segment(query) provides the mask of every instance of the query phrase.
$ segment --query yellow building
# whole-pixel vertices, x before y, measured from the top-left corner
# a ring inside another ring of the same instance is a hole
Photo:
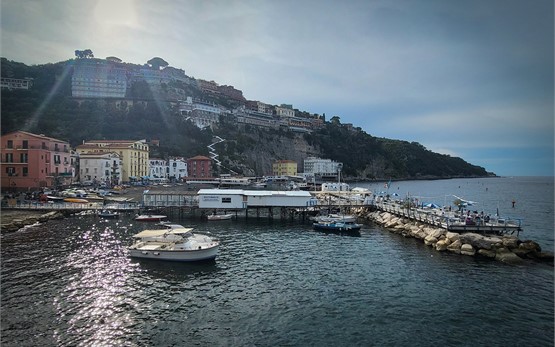
[[[297,174],[297,162],[290,160],[280,160],[272,164],[273,174],[275,176],[296,176]]]
[[[111,153],[111,152],[119,154],[122,162],[122,182],[128,182],[134,180],[140,180],[142,177],[149,176],[149,147],[145,140],[134,141],[132,140],[94,140],[85,142],[81,145],[77,146],[76,150],[79,154],[84,153]]]

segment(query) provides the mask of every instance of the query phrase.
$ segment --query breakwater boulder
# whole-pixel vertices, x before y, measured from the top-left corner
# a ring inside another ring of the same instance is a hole
[[[394,215],[388,212],[374,211],[368,211],[361,209],[356,214],[361,218],[366,219],[384,227],[389,231],[400,234],[406,237],[411,237],[422,240],[427,245],[441,252],[450,252],[470,256],[480,256],[511,264],[518,264],[527,259],[549,262],[553,262],[553,253],[542,252],[540,245],[536,242],[529,240],[522,241],[514,236],[487,235],[468,232],[458,234],[445,229]]]
[[[7,223],[1,225],[0,229],[2,233],[7,232],[14,232],[26,226],[35,224],[36,223],[44,223],[50,220],[62,219],[67,217],[65,213],[61,211],[53,211],[38,216],[36,215],[22,216],[16,219],[13,219]]]

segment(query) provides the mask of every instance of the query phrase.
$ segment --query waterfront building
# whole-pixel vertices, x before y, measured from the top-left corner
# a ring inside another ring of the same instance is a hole
[[[149,147],[145,140],[92,140],[84,142],[82,145],[77,146],[76,150],[79,154],[88,153],[108,153],[113,152],[118,153],[122,161],[121,177],[123,182],[128,182],[142,179],[149,176]]]
[[[166,160],[157,158],[150,158],[149,161],[149,177],[152,178],[168,178],[168,169],[169,171],[168,163]]]
[[[127,90],[127,70],[119,64],[112,61],[97,59],[76,59],[74,62],[72,78],[72,96],[78,98],[124,98]]]
[[[297,174],[297,162],[292,160],[278,160],[272,164],[272,172],[274,176],[296,176]]]
[[[188,176],[188,169],[187,160],[181,157],[170,157],[168,161],[168,178],[180,181],[184,178]]]
[[[195,157],[187,159],[187,163],[188,177],[193,178],[212,178],[211,159],[207,157],[203,156],[195,156]]]
[[[302,207],[313,206],[314,204],[311,194],[307,191],[275,191],[253,190],[227,189],[200,189],[198,192],[198,202],[199,208],[216,209],[245,209],[251,207]]]
[[[119,154],[114,152],[94,152],[90,153],[83,153],[79,155],[79,179],[81,183],[86,183],[99,184],[103,183],[109,186],[114,186],[122,183],[122,161]]]
[[[33,84],[33,79],[31,78],[27,78],[21,79],[15,78],[1,77],[1,79],[0,88],[12,90],[13,89],[22,89],[27,90],[31,89],[31,88]]]
[[[43,135],[39,135],[23,131],[17,131],[1,136],[0,144],[1,160],[1,170],[0,174],[2,190],[23,190],[46,187],[53,187],[70,185],[75,175],[74,167],[71,163],[70,146],[68,142]]]
[[[315,157],[309,157],[304,160],[304,173],[311,173],[318,178],[327,179],[337,179],[341,169],[342,169],[342,163],[336,162],[329,159],[323,159]]]

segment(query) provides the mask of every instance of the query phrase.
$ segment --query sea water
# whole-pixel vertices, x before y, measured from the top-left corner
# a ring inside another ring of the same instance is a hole
[[[184,264],[129,259],[126,250],[132,234],[153,225],[134,221],[130,215],[114,220],[102,220],[92,216],[79,216],[44,224],[1,236],[1,342],[3,346],[65,346],[88,345],[131,346],[427,346],[439,344],[453,346],[552,346],[554,330],[553,265],[530,262],[515,267],[491,260],[438,252],[415,240],[394,234],[374,225],[364,225],[359,237],[314,232],[306,221],[256,219],[210,222],[195,220],[173,220],[220,238],[222,246],[216,262],[205,264]],[[547,251],[553,251],[553,178],[495,178],[489,179],[391,182],[389,193],[417,195],[439,204],[453,200],[452,194],[474,202],[478,210],[499,210],[500,214],[522,218],[524,230],[520,237],[535,240]],[[367,188],[382,190],[385,185],[364,183]]]

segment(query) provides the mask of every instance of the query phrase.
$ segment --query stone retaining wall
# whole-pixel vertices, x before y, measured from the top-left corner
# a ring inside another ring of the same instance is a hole
[[[441,252],[450,252],[463,255],[474,256],[480,256],[511,264],[517,264],[522,263],[524,259],[531,259],[541,261],[553,262],[553,253],[542,252],[540,245],[536,242],[529,240],[521,241],[516,236],[502,235],[487,235],[475,233],[458,233],[450,232],[445,229],[428,225],[424,223],[397,216],[388,212],[375,211],[370,213],[367,209],[360,209],[357,214],[360,218],[364,218],[382,226],[392,232],[422,240],[427,245]]]

